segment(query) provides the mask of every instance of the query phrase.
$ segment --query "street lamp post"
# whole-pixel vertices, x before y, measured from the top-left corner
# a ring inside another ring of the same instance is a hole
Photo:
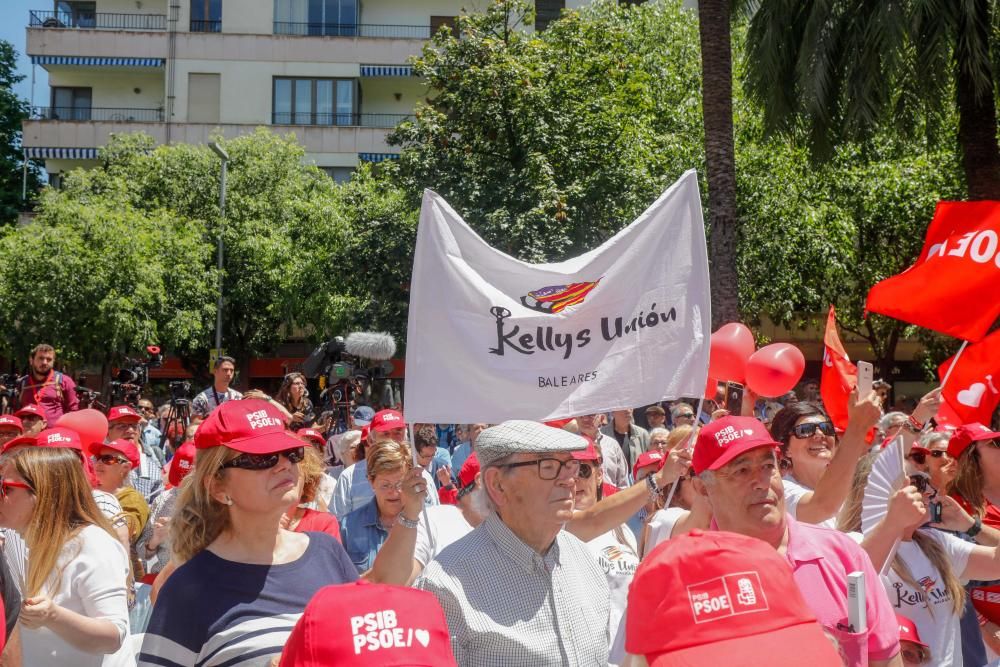
[[[223,267],[225,216],[226,187],[227,167],[229,157],[227,153],[218,143],[213,141],[208,144],[221,160],[220,183],[219,204],[221,217],[218,236],[217,247],[218,291],[215,342],[216,354],[221,356],[222,334],[223,288]]]

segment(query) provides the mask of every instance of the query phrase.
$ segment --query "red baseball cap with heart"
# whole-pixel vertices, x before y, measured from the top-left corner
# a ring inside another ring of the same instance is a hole
[[[354,583],[324,587],[315,594],[289,636],[281,657],[280,667],[437,667],[456,667],[456,662],[450,647],[450,637],[445,617],[437,598],[430,592],[417,589],[358,581]]]
[[[909,641],[925,648],[929,648],[927,644],[922,641],[915,625],[911,619],[897,612],[896,616],[899,626],[899,641]]]
[[[638,567],[629,590],[626,618],[626,652],[644,656],[651,667],[684,667],[713,664],[742,667],[765,664],[771,667],[843,667],[842,659],[805,602],[786,560],[770,545],[755,538],[721,531],[695,532],[659,544]]]
[[[662,452],[655,450],[644,452],[637,457],[634,469],[636,471],[649,466],[655,466],[656,471],[657,470],[661,469],[665,463],[666,457]]]
[[[15,416],[22,419],[32,416],[45,419],[45,413],[40,407],[34,404],[30,404],[22,407],[14,413]]]
[[[23,435],[14,438],[4,444],[0,453],[6,454],[10,450],[18,447],[35,446],[37,442],[35,435]]]
[[[102,449],[111,449],[125,456],[133,469],[140,465],[140,459],[137,447],[133,442],[122,439],[117,439],[107,443],[92,443],[89,448],[91,455],[98,456]]]
[[[220,446],[225,446],[240,452],[254,454],[268,454],[303,447],[302,441],[285,429],[284,415],[269,402],[259,399],[243,399],[245,400],[227,401],[213,411],[207,419],[200,424],[194,436],[194,443],[197,450]]]
[[[1000,432],[994,431],[980,423],[969,423],[957,428],[950,438],[947,451],[951,457],[958,459],[965,450],[975,442],[1000,438]]]
[[[726,416],[710,423],[700,429],[692,456],[692,468],[697,475],[707,470],[717,470],[738,456],[752,449],[767,446],[778,448],[780,444],[774,440],[764,425],[756,418],[739,416]]]
[[[194,442],[188,441],[178,447],[173,456],[169,464],[168,475],[168,482],[173,487],[178,487],[181,483],[185,476],[193,470],[196,452]]]
[[[312,428],[301,428],[295,434],[300,438],[309,441],[321,448],[325,447],[326,444],[326,440],[320,432]]]
[[[36,436],[36,443],[38,446],[59,447],[65,447],[78,450],[82,452],[83,448],[79,434],[74,430],[63,427],[56,427],[40,431]]]
[[[401,413],[394,410],[381,410],[375,414],[370,425],[371,431],[378,432],[383,432],[405,427],[405,422]]]
[[[0,430],[15,430],[19,433],[23,432],[23,425],[20,418],[11,414],[0,415]]]
[[[130,405],[120,405],[112,407],[109,411],[107,419],[109,423],[115,422],[132,423],[137,423],[143,419]]]

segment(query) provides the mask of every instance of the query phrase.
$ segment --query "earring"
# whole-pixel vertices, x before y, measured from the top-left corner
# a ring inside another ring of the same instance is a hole
[[[225,498],[224,504],[228,506],[232,506],[233,505],[233,501],[231,497],[227,495]]]

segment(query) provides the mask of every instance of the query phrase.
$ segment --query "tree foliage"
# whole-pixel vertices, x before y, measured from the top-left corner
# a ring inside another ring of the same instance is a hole
[[[16,52],[9,42],[0,39],[0,224],[16,222],[18,212],[24,209],[26,203],[22,201],[23,177],[23,164],[20,140],[22,120],[28,118],[30,109],[27,101],[19,99],[12,88],[26,77],[16,74]],[[33,198],[39,186],[39,173],[36,165],[29,161],[27,175],[28,179],[27,188],[29,199]]]

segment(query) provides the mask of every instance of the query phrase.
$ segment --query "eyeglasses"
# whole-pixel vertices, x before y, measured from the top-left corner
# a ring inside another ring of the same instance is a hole
[[[994,448],[1000,449],[1000,441],[994,439],[986,441],[981,441],[981,444],[990,446]]]
[[[220,470],[231,468],[237,468],[246,470],[257,471],[270,469],[277,465],[281,456],[285,457],[290,463],[297,464],[305,458],[304,447],[298,447],[278,452],[267,454],[254,454],[244,453],[227,462],[220,466]]]
[[[694,419],[694,414],[693,412],[691,413],[680,413],[676,415],[675,419]]]
[[[915,452],[911,453],[910,458],[912,460],[916,463],[922,465],[926,462],[926,458],[928,455],[934,458],[941,458],[945,457],[951,460],[951,457],[946,450],[932,450],[926,453],[920,452]]]
[[[31,493],[34,493],[34,489],[28,484],[24,482],[19,482],[11,480],[2,480],[0,483],[0,497],[7,499],[9,488],[20,488],[26,490]]]
[[[901,647],[901,654],[906,664],[917,664],[921,665],[929,663],[930,659],[930,653],[921,647]]]
[[[835,429],[831,422],[826,421],[818,423],[812,422],[796,425],[793,429],[793,434],[798,438],[803,439],[812,437],[818,429],[824,436],[831,436],[835,435]]]
[[[403,485],[402,481],[396,483],[386,482],[378,483],[377,488],[381,491],[387,493],[394,491],[399,492],[402,490]]]
[[[591,464],[587,463],[581,463],[578,472],[577,476],[582,479],[588,479],[593,475],[594,468]]]
[[[128,459],[124,457],[110,454],[106,454],[104,455],[96,455],[92,457],[93,462],[96,463],[100,462],[104,465],[112,465],[116,463],[130,463]]]
[[[564,466],[573,478],[579,476],[581,468],[581,462],[576,459],[571,459],[564,461],[554,458],[542,458],[536,460],[517,463],[502,464],[500,467],[509,468],[536,466],[538,475],[540,479],[548,481],[557,479]]]

